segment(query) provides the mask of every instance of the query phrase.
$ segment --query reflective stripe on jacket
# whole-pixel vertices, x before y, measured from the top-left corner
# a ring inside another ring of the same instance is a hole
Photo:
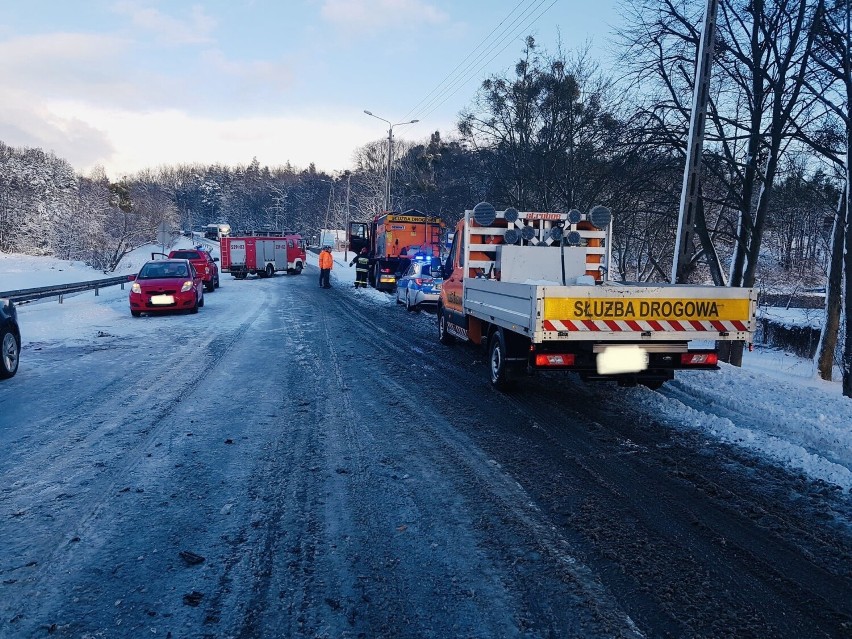
[[[319,265],[320,269],[332,269],[333,263],[333,258],[330,252],[326,251],[322,251],[319,256]]]
[[[356,265],[356,272],[367,272],[369,268],[369,257],[366,255],[360,255],[355,259]]]

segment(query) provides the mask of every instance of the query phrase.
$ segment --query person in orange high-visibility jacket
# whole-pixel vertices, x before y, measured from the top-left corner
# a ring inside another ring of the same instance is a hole
[[[320,287],[327,288],[331,288],[330,283],[330,273],[333,267],[333,258],[331,252],[331,248],[325,245],[319,255],[320,278],[319,283]]]

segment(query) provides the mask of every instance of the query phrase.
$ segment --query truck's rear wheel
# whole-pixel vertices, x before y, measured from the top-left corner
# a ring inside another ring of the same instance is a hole
[[[269,278],[273,277],[274,275],[274,268],[272,264],[267,264],[265,271],[265,276]]]
[[[445,345],[450,345],[455,341],[454,337],[447,331],[447,321],[446,314],[443,308],[439,306],[437,314],[438,318],[438,332],[439,342]]]
[[[491,384],[499,390],[503,391],[510,387],[511,377],[507,360],[507,349],[505,340],[501,330],[497,330],[492,335],[489,342],[488,355],[488,360]]]

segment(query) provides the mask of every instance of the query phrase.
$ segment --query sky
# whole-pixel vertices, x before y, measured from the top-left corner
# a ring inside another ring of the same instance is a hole
[[[607,384],[629,413],[733,445],[789,470],[823,482],[852,495],[852,400],[843,397],[838,370],[832,383],[817,378],[813,362],[758,343],[754,351],[745,353],[742,369],[722,363],[719,371],[681,371],[658,392],[643,387],[623,388]],[[138,324],[128,320],[127,291],[115,286],[101,290],[97,296],[90,292],[68,297],[59,305],[55,299],[17,306],[23,341],[20,367],[16,377],[26,377],[30,362],[28,351],[48,345],[55,347],[96,344],[103,332],[135,339]],[[33,287],[90,280],[114,275],[97,273],[81,263],[52,258],[0,253],[0,292]],[[353,254],[336,253],[331,284],[342,287],[341,294],[358,295],[360,303],[387,307],[387,312],[406,312],[396,307],[394,297],[372,289],[354,291],[354,268],[348,264]],[[145,245],[124,257],[116,273],[135,273],[159,246]],[[764,312],[784,322],[812,323],[812,313],[796,318],[789,310],[765,308]],[[316,277],[316,255],[309,251],[306,277]],[[190,247],[192,240],[180,237],[173,247]],[[116,351],[117,367],[123,354]]]
[[[68,160],[81,175],[100,165],[114,181],[142,169],[180,163],[247,165],[256,157],[262,165],[307,167],[311,163],[328,172],[351,169],[354,149],[387,137],[389,125],[418,119],[416,124],[393,127],[395,137],[417,142],[439,129],[445,137],[453,133],[459,112],[469,106],[483,78],[510,71],[522,50],[524,37],[531,34],[546,51],[573,51],[587,44],[603,68],[614,57],[611,34],[621,20],[616,0],[375,0],[86,0],[78,3],[65,0],[0,0],[0,83],[4,88],[0,111],[0,141],[15,147],[40,147]]]

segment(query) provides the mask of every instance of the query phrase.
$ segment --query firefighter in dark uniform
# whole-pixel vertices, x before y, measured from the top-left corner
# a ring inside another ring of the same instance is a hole
[[[350,266],[356,265],[356,278],[354,284],[355,288],[361,287],[366,288],[370,260],[367,247],[363,247],[358,255],[356,255],[350,263]]]

